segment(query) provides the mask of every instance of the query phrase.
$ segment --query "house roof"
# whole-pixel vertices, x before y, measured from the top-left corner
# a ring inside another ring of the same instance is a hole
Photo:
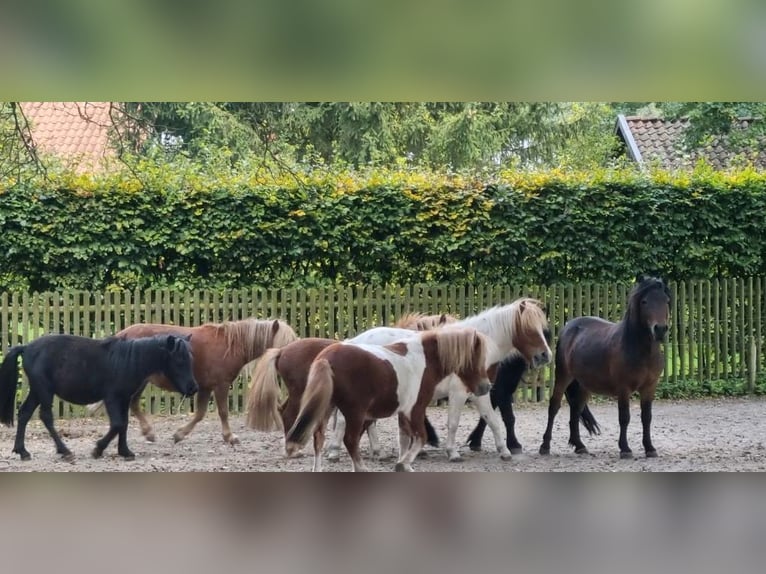
[[[116,153],[110,143],[110,129],[114,123],[110,114],[111,104],[107,102],[20,102],[20,106],[29,124],[31,138],[39,153],[54,156],[63,161],[72,164],[80,170],[98,169],[104,166],[106,160],[116,158]]]
[[[732,149],[725,136],[715,137],[711,144],[700,150],[690,151],[684,148],[684,134],[690,123],[688,119],[667,120],[659,118],[646,118],[635,116],[625,116],[620,114],[616,122],[615,133],[622,139],[629,157],[643,167],[654,164],[666,169],[690,169],[701,157],[716,169],[722,170],[748,162],[758,169],[766,169],[766,152],[753,149]],[[746,129],[754,119],[741,119],[739,128]]]

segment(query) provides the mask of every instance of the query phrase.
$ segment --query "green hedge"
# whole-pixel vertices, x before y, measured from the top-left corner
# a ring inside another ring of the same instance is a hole
[[[502,174],[489,182],[446,176],[392,173],[353,177],[346,175],[267,181],[250,176],[223,178],[175,178],[156,172],[140,188],[116,176],[76,179],[73,175],[41,185],[6,184],[0,191],[0,288],[26,288],[40,291],[61,288],[95,289],[122,287],[232,288],[255,285],[304,286],[327,282],[476,282],[549,284],[555,282],[624,280],[643,270],[661,273],[671,279],[766,275],[766,176],[750,172],[728,175],[709,172],[682,176],[628,173],[566,174],[551,172],[540,174]]]

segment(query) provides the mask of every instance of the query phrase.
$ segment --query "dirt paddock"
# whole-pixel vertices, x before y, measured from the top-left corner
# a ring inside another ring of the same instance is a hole
[[[602,436],[588,437],[583,428],[583,439],[591,453],[587,455],[575,455],[568,446],[568,411],[565,404],[556,420],[550,457],[542,457],[537,452],[546,421],[547,404],[521,405],[517,406],[517,434],[524,447],[525,453],[505,463],[496,456],[490,432],[485,433],[484,451],[479,453],[463,448],[464,462],[449,463],[443,450],[426,447],[427,456],[416,461],[415,470],[423,472],[488,471],[497,472],[542,471],[766,471],[766,399],[715,399],[681,402],[657,401],[654,408],[653,439],[660,457],[646,460],[641,444],[641,426],[637,401],[632,402],[629,441],[635,455],[633,460],[619,460],[617,446],[618,428],[616,403],[604,401],[591,407],[602,428]],[[232,417],[232,429],[242,440],[238,447],[223,444],[217,413],[209,413],[190,436],[179,444],[173,444],[172,433],[185,421],[185,416],[153,417],[158,442],[148,444],[141,436],[135,420],[131,419],[128,444],[136,454],[135,461],[125,462],[116,453],[116,439],[99,461],[89,457],[95,441],[107,431],[108,423],[105,417],[55,421],[63,438],[76,457],[74,464],[61,461],[47,432],[36,416],[27,429],[27,449],[33,454],[30,461],[22,462],[11,452],[16,428],[0,428],[0,471],[55,471],[59,472],[112,471],[311,471],[310,445],[299,458],[284,459],[283,434],[255,432],[245,428],[243,416]],[[378,422],[384,453],[394,455],[397,443],[396,418]],[[469,405],[461,418],[458,440],[464,442],[478,419],[475,412]],[[446,433],[447,407],[429,408],[429,415],[443,442]],[[344,450],[339,463],[325,463],[325,471],[350,471],[350,462]],[[369,461],[371,471],[392,471],[395,460]],[[364,438],[363,447],[366,456],[368,443]]]

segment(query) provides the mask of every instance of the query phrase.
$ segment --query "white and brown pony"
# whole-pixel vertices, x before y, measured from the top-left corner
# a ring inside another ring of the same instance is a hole
[[[474,328],[494,342],[494,353],[489,358],[491,366],[489,370],[492,379],[499,363],[505,358],[515,355],[521,356],[534,368],[549,362],[551,358],[551,351],[545,335],[548,323],[542,304],[538,300],[530,298],[522,298],[506,305],[493,307],[471,317],[443,325],[440,330],[458,329],[468,327]],[[446,449],[450,461],[461,461],[462,457],[456,445],[456,437],[461,411],[470,395],[462,384],[453,377],[449,377],[438,385],[433,399],[449,398],[448,431]],[[502,419],[497,411],[492,408],[490,396],[472,397],[473,403],[492,431],[497,450],[503,460],[509,460],[512,456],[503,433]],[[407,332],[395,328],[379,327],[365,332],[355,338],[356,342],[364,343],[389,337],[394,338],[407,337]],[[337,429],[329,447],[331,459],[337,458],[342,432],[342,423],[338,417]],[[373,431],[374,422],[368,431],[372,442],[376,435]],[[371,444],[373,452],[380,449],[377,444]]]
[[[486,371],[489,341],[473,328],[421,332],[392,344],[381,346],[345,342],[332,344],[322,351],[312,363],[297,418],[286,434],[286,454],[290,456],[301,449],[313,434],[314,438],[314,471],[321,471],[324,434],[333,406],[337,406],[346,419],[344,442],[351,458],[354,471],[367,471],[360,456],[359,444],[365,425],[374,420],[399,414],[399,458],[394,469],[398,471],[412,471],[412,464],[426,440],[425,412],[437,386],[446,376],[455,375],[468,392],[478,396],[487,395],[491,387]]]
[[[230,386],[243,368],[263,354],[267,349],[282,347],[298,339],[293,329],[282,320],[261,320],[249,318],[243,320],[204,324],[196,327],[183,327],[161,324],[135,324],[124,329],[115,335],[120,338],[131,339],[159,334],[193,335],[191,341],[194,374],[200,388],[196,396],[196,408],[190,421],[176,431],[173,437],[175,442],[182,441],[205,416],[211,394],[214,395],[222,427],[223,441],[234,446],[239,443],[239,438],[230,429],[228,419],[229,412],[228,399]],[[139,421],[142,433],[148,441],[153,442],[155,437],[152,427],[140,407],[141,392],[134,396],[131,405],[131,412]],[[174,390],[165,376],[155,375],[148,381],[165,390]],[[98,408],[97,404],[90,410],[94,412]]]
[[[338,341],[333,339],[315,338],[305,338],[293,342],[283,347],[268,350],[261,358],[253,371],[247,401],[247,412],[246,425],[250,428],[261,431],[288,430],[293,424],[298,412],[312,362],[323,349]],[[364,342],[368,344],[384,345],[412,335],[412,329],[434,327],[454,322],[455,318],[448,315],[424,315],[420,313],[410,313],[401,317],[396,324],[399,328],[381,331],[377,337],[365,337]],[[370,441],[373,448],[373,457],[379,456],[379,443],[373,427],[370,431]],[[284,401],[280,387],[280,380],[286,390]],[[347,341],[356,343],[363,334]]]

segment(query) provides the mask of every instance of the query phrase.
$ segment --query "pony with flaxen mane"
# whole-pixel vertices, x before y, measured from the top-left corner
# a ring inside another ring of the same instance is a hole
[[[570,401],[570,443],[578,454],[588,453],[587,449],[580,439],[578,419],[591,393],[617,397],[618,406],[620,458],[632,458],[626,435],[630,416],[629,405],[631,394],[639,392],[641,404],[641,419],[643,427],[643,445],[647,457],[657,457],[651,438],[652,404],[656,387],[664,366],[664,358],[660,345],[665,339],[668,330],[670,291],[663,280],[641,275],[628,297],[627,309],[621,321],[615,323],[596,317],[579,317],[566,323],[559,336],[556,351],[556,374],[548,411],[548,421],[539,454],[549,455],[553,423],[561,404],[562,396],[569,385],[576,381],[583,390],[578,401]]]
[[[191,343],[194,356],[194,373],[199,385],[196,401],[196,408],[190,421],[174,433],[174,442],[182,441],[205,416],[211,394],[214,395],[222,428],[223,441],[232,445],[239,444],[239,438],[231,431],[228,420],[229,413],[228,400],[229,388],[244,367],[261,356],[267,349],[283,347],[298,339],[292,328],[282,320],[261,320],[250,318],[243,320],[204,324],[196,327],[182,327],[159,324],[136,324],[120,331],[116,337],[130,339],[161,333],[184,335],[192,335]],[[139,421],[142,433],[148,441],[155,441],[155,436],[152,427],[141,410],[139,393],[131,403],[131,412]],[[153,376],[148,381],[165,390],[173,390],[164,376]]]
[[[473,316],[442,326],[441,330],[467,327],[474,328],[495,343],[496,352],[491,358],[490,378],[494,381],[498,369],[502,369],[502,361],[509,357],[518,356],[535,368],[550,361],[551,352],[547,338],[548,322],[541,302],[531,298],[520,298],[509,304],[493,307]],[[449,398],[447,452],[450,461],[461,461],[462,457],[456,445],[456,437],[461,411],[469,396],[464,387],[453,377],[449,377],[436,388],[434,399]],[[493,433],[496,448],[502,459],[509,460],[511,456],[507,439],[503,437],[501,421],[491,402],[490,396],[471,398],[482,419],[486,421]],[[358,342],[365,342],[365,336],[379,337],[386,333],[394,338],[406,336],[400,330],[380,326],[357,337]],[[337,433],[333,442],[340,443]]]
[[[313,362],[297,419],[286,435],[286,452],[289,457],[302,448],[310,436],[314,435],[314,471],[321,470],[322,450],[325,428],[333,406],[337,406],[346,419],[344,441],[355,471],[367,471],[359,453],[359,443],[365,424],[372,420],[399,414],[399,458],[394,469],[398,471],[412,471],[412,464],[426,440],[425,412],[437,385],[448,375],[455,375],[468,392],[478,396],[486,395],[491,387],[486,369],[489,341],[474,329],[441,329],[421,332],[392,344],[381,346],[346,342],[333,344],[322,351]]]
[[[424,331],[434,329],[458,321],[455,317],[447,314],[435,315],[428,315],[417,312],[412,312],[401,316],[392,327],[417,331]]]
[[[306,338],[294,342],[281,348],[268,350],[258,362],[253,372],[247,400],[247,414],[246,423],[248,427],[259,431],[288,430],[293,424],[298,412],[312,362],[321,351],[337,341],[332,339]],[[376,328],[347,340],[349,342],[362,342],[375,345],[384,345],[412,335],[412,330],[402,328],[380,331]],[[443,325],[455,320],[450,315],[432,315],[410,314],[401,318],[397,324],[422,325]],[[379,445],[373,427],[369,432],[374,457],[379,456]],[[287,395],[285,400],[280,404],[280,380],[283,384]],[[433,430],[430,426],[429,437],[433,435]],[[378,335],[369,335],[370,331],[375,331]]]

